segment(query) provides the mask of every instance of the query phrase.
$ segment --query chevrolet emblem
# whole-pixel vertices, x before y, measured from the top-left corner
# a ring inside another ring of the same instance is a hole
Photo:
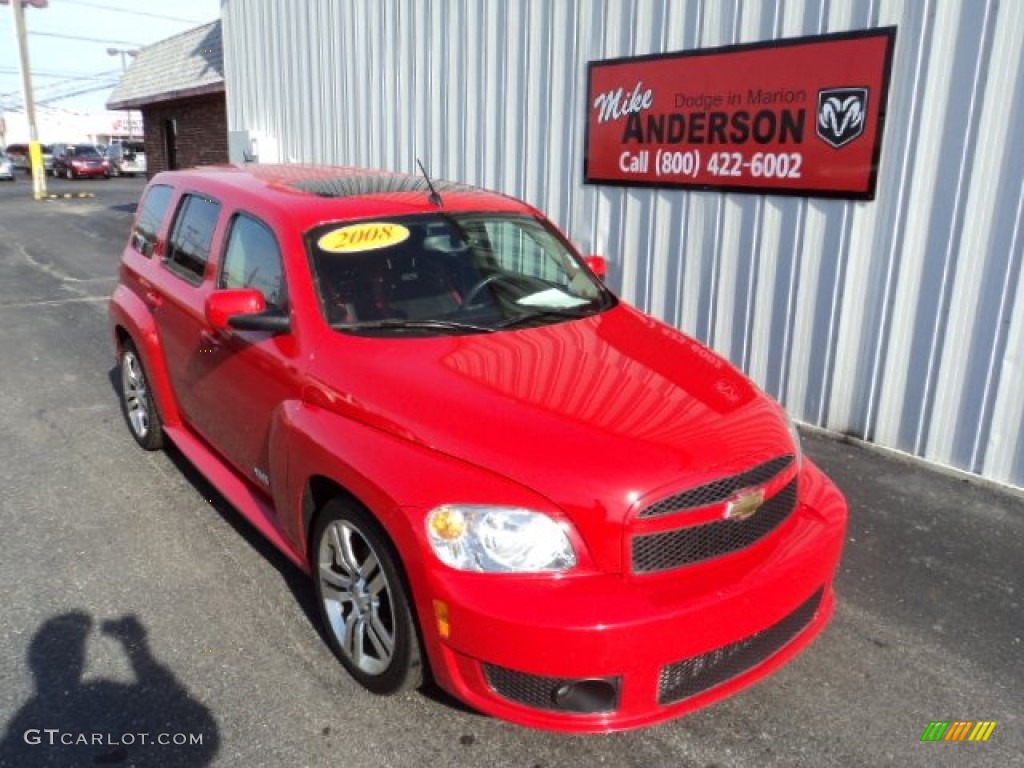
[[[724,519],[741,521],[752,517],[763,504],[765,495],[763,487],[762,489],[743,491],[728,502],[724,515]]]

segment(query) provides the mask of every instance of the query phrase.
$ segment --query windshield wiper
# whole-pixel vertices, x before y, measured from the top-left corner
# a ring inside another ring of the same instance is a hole
[[[586,316],[592,313],[592,308],[588,307],[583,307],[572,309],[552,308],[548,307],[525,313],[499,323],[496,327],[502,329],[511,327],[531,321],[548,317],[555,317],[565,319],[578,319]]]
[[[470,331],[484,333],[491,333],[496,330],[493,328],[450,320],[430,319],[413,320],[395,319],[387,319],[362,321],[347,323],[334,323],[330,326],[336,330],[349,331],[372,330],[416,330],[421,329],[455,331]]]

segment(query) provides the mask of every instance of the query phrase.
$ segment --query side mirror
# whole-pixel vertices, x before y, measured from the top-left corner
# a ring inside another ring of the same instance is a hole
[[[253,289],[223,289],[212,292],[207,298],[205,304],[205,316],[210,326],[219,332],[230,328],[242,330],[254,330],[278,333],[289,330],[290,322],[287,315],[275,312],[268,312],[264,296],[260,291]]]
[[[584,261],[594,274],[602,281],[604,281],[607,275],[607,261],[603,256],[591,255],[584,258]]]

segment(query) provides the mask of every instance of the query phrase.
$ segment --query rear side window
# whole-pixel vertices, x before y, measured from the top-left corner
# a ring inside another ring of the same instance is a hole
[[[213,235],[220,212],[221,204],[207,197],[192,194],[184,196],[178,210],[166,249],[165,264],[172,271],[194,284],[201,282],[208,260]]]
[[[218,286],[222,288],[253,288],[262,292],[269,308],[283,309],[285,305],[285,294],[280,251],[272,233],[267,226],[250,216],[240,213],[233,220],[226,248]]]
[[[130,241],[133,248],[147,257],[151,257],[156,245],[160,224],[164,217],[172,196],[172,188],[165,185],[156,185],[149,188],[140,206]]]

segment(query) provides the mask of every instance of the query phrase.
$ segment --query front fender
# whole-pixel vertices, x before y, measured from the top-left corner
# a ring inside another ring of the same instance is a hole
[[[428,447],[307,402],[288,402],[282,411],[277,448],[284,452],[284,469],[288,482],[286,506],[279,506],[288,535],[307,554],[312,516],[303,510],[303,494],[312,477],[326,477],[341,486],[372,513],[391,538],[408,579],[413,608],[422,631],[426,651],[440,686],[453,690],[443,658],[442,641],[435,628],[432,599],[438,592],[435,581],[449,571],[431,553],[423,523],[429,510],[444,502],[509,504],[539,510],[559,519],[565,516],[552,502],[527,488],[488,471],[440,453]]]
[[[539,510],[561,519],[564,515],[552,502],[532,490],[486,470],[448,456],[423,445],[307,402],[291,401],[282,407],[275,433],[277,476],[283,471],[287,479],[287,499],[278,499],[278,509],[287,510],[283,523],[291,537],[305,549],[311,520],[302,511],[302,495],[311,478],[318,476],[331,480],[344,488],[374,514],[390,535],[406,564],[419,558],[424,540],[422,515],[414,521],[406,510],[416,508],[428,510],[442,503],[495,503],[517,505]]]
[[[149,309],[139,296],[123,285],[119,285],[110,299],[108,310],[116,353],[120,355],[121,345],[119,330],[123,330],[133,341],[141,357],[162,422],[166,426],[180,426],[181,420],[166,367],[161,343],[154,319]]]

